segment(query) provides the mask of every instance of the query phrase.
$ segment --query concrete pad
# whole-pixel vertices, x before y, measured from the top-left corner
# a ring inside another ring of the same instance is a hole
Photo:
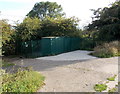
[[[107,76],[108,77],[112,75],[106,73],[93,71],[89,70],[77,69],[62,67],[58,67],[60,68],[55,68],[54,71],[49,71],[43,72],[46,77],[45,83],[46,83],[45,87],[44,85],[43,88],[40,89],[39,92],[95,92],[93,88],[94,86],[97,82],[106,80]]]
[[[92,59],[96,58],[96,57],[89,55],[92,51],[76,50],[78,51],[75,51],[64,53],[57,55],[53,56],[49,56],[36,58],[36,59],[45,60],[59,61],[64,61],[77,60],[85,60]]]

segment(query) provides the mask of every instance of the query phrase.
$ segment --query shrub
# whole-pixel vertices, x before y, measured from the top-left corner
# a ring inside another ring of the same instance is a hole
[[[105,43],[94,48],[94,50],[95,52],[91,54],[95,56],[104,58],[104,57],[108,58],[107,57],[119,56],[120,54],[120,48],[118,44],[120,43],[120,41],[113,41],[109,43]]]
[[[22,71],[20,69],[17,73],[11,74],[7,74],[7,72],[4,76],[3,74],[2,90],[4,92],[36,92],[38,88],[39,89],[44,83],[43,84],[44,78],[44,76],[43,76],[37,72],[35,71],[30,70],[26,70]]]
[[[12,41],[8,41],[10,42],[6,42],[6,44],[3,44],[2,49],[2,55],[8,56],[9,55],[15,55],[15,43]]]
[[[13,36],[15,35],[15,31],[11,25],[9,24],[8,24],[7,20],[0,20],[0,26],[1,24],[0,28],[1,27],[0,37],[1,35],[0,40],[0,44],[1,54],[0,52],[1,55],[5,55],[14,54],[15,52],[14,38]]]
[[[80,48],[82,50],[93,50],[96,44],[95,43],[92,39],[88,38],[83,38],[81,43]]]

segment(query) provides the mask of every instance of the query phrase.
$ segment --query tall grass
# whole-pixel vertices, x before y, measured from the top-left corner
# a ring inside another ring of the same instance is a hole
[[[39,73],[35,71],[31,70],[25,70],[23,71],[19,69],[17,73],[9,74],[11,73],[6,73],[1,71],[2,75],[2,91],[0,91],[0,93],[3,92],[16,92],[16,94],[20,94],[20,92],[36,92],[43,84],[44,86],[44,79],[46,78]]]
[[[119,46],[120,42],[120,41],[111,41],[113,42],[105,43],[94,48],[94,53],[92,53],[92,55],[103,58],[105,57],[105,58],[117,56],[120,56],[120,44]]]

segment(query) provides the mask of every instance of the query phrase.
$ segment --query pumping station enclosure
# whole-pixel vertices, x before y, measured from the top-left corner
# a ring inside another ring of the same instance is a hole
[[[19,53],[24,56],[27,57],[35,57],[33,58],[38,57],[53,55],[56,55],[62,53],[68,52],[80,49],[81,38],[77,37],[44,37],[38,40],[33,40],[27,41],[20,43],[20,45],[18,47]]]

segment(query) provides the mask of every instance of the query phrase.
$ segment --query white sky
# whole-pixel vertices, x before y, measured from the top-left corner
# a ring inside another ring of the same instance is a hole
[[[66,14],[67,17],[71,17],[73,16],[77,17],[81,20],[80,23],[80,27],[81,27],[88,24],[91,20],[91,16],[94,14],[89,10],[91,9],[93,9],[102,8],[107,6],[116,0],[0,0],[0,12],[1,10],[0,19],[6,18],[4,19],[9,19],[10,21],[11,22],[19,20],[22,21],[27,13],[31,10],[36,2],[47,1],[56,2],[62,6],[63,10]],[[12,7],[13,6],[15,7]]]

